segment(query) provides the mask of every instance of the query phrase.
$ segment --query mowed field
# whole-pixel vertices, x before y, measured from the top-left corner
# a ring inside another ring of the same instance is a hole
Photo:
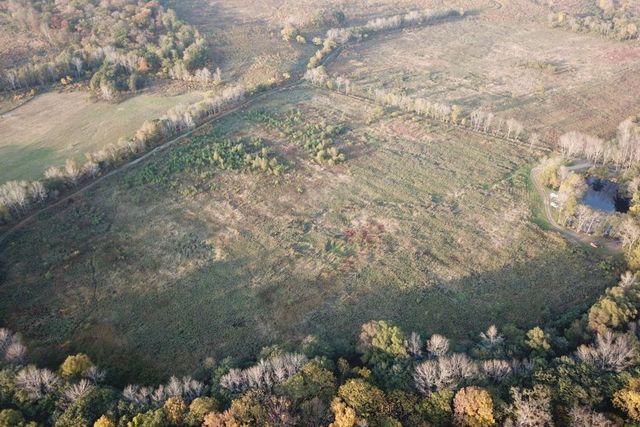
[[[111,143],[116,143],[120,137],[130,137],[142,124],[145,120],[160,117],[169,109],[179,104],[188,104],[201,100],[202,93],[195,91],[172,95],[150,90],[116,104],[92,100],[90,94],[82,91],[70,92],[51,92],[40,95],[11,111],[0,116],[0,183],[16,179],[39,179],[46,168],[63,164],[67,158],[84,161],[84,154],[102,148]]]
[[[568,245],[557,235],[543,231],[531,221],[528,169],[535,155],[521,146],[395,113],[370,124],[372,105],[320,89],[300,88],[283,93],[216,123],[212,139],[260,135],[280,157],[292,163],[289,172],[279,177],[256,173],[215,172],[213,176],[198,168],[168,174],[175,150],[188,150],[188,140],[120,177],[113,177],[14,235],[1,247],[0,317],[7,326],[23,332],[35,358],[44,362],[58,362],[64,353],[82,350],[123,380],[146,380],[172,373],[187,373],[207,356],[253,358],[262,346],[278,342],[298,342],[313,333],[339,349],[354,341],[360,324],[372,319],[386,319],[424,334],[443,333],[462,343],[493,323],[514,323],[525,328],[560,318],[569,309],[591,303],[615,278],[603,268],[600,257]],[[345,123],[348,130],[338,141],[348,160],[342,165],[322,167],[309,161],[307,154],[281,133],[254,120],[250,112],[265,110],[278,116],[296,109],[309,122]],[[151,173],[164,179],[144,184]],[[211,127],[200,130],[201,135],[212,135]]]
[[[640,95],[640,45],[636,42],[620,42],[586,34],[578,34],[547,27],[545,19],[549,10],[526,2],[505,1],[501,8],[477,9],[461,20],[388,34],[345,50],[328,72],[344,76],[365,89],[383,88],[442,102],[460,105],[469,111],[480,108],[504,118],[515,118],[525,124],[527,129],[541,133],[549,140],[554,140],[559,133],[574,130],[610,137],[619,123],[627,117],[638,113],[637,100]]]

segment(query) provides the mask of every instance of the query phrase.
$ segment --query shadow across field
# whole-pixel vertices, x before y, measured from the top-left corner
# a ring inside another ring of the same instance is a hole
[[[121,386],[129,381],[147,382],[166,378],[170,373],[187,374],[207,357],[252,359],[265,344],[298,343],[309,333],[320,337],[342,352],[352,349],[361,324],[372,319],[387,319],[407,330],[424,334],[443,333],[463,345],[491,324],[513,323],[525,329],[578,312],[593,302],[611,280],[611,274],[597,266],[600,259],[579,251],[551,250],[545,256],[511,263],[492,271],[478,271],[450,281],[440,278],[429,268],[438,255],[429,251],[428,241],[414,254],[392,247],[389,255],[355,268],[337,270],[328,265],[315,275],[298,269],[300,258],[256,242],[248,243],[246,255],[215,261],[205,250],[197,267],[189,268],[207,235],[198,220],[186,214],[189,233],[156,235],[177,257],[189,251],[189,259],[172,264],[160,283],[155,272],[163,269],[163,258],[135,248],[138,242],[155,236],[136,234],[129,223],[110,228],[112,213],[105,213],[104,227],[88,234],[54,264],[40,256],[9,268],[3,262],[0,291],[0,323],[24,332],[35,361],[55,367],[68,352],[84,351],[109,371]],[[31,270],[24,281],[15,281],[16,269]],[[15,262],[9,246],[2,251],[0,258]],[[140,278],[123,286],[123,276]],[[145,280],[146,275],[155,277],[154,281]],[[585,267],[576,271],[576,263]],[[250,242],[253,236],[243,236]]]
[[[590,304],[614,278],[601,257],[574,249],[555,234],[544,232],[531,223],[525,170],[532,157],[518,146],[400,115],[386,117],[366,126],[367,105],[308,88],[289,91],[264,101],[262,107],[283,116],[294,104],[304,117],[348,124],[348,131],[341,136],[349,154],[346,163],[333,166],[316,164],[291,138],[238,112],[215,124],[217,131],[229,138],[254,136],[265,138],[276,151],[286,152],[296,164],[282,176],[194,167],[167,172],[178,160],[173,153],[189,159],[190,140],[184,140],[164,152],[104,181],[43,215],[0,245],[0,322],[24,334],[34,359],[54,366],[66,354],[82,350],[111,370],[117,380],[145,382],[192,371],[206,356],[254,358],[262,346],[282,342],[298,343],[308,334],[320,335],[336,349],[349,349],[362,323],[380,317],[425,334],[440,332],[462,343],[492,323],[514,322],[525,328],[558,317],[570,307]]]

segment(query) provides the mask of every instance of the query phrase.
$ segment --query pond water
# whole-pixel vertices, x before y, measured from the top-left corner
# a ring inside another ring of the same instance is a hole
[[[589,187],[582,201],[586,205],[598,210],[606,212],[619,212],[624,213],[629,210],[630,200],[624,197],[619,194],[619,185],[611,181],[594,177],[587,177],[587,183]]]

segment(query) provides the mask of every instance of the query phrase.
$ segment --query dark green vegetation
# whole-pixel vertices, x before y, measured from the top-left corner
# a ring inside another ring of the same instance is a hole
[[[142,169],[138,175],[128,177],[130,185],[159,184],[171,187],[175,187],[177,180],[175,175],[180,173],[193,175],[195,180],[202,182],[213,177],[216,170],[236,171],[245,170],[256,170],[270,173],[274,175],[280,175],[286,170],[286,166],[275,157],[262,139],[258,137],[250,138],[224,139],[214,130],[209,133],[191,138],[188,144],[184,144],[171,151],[163,161],[151,162]]]
[[[300,111],[292,111],[282,117],[276,117],[263,110],[256,110],[246,116],[248,120],[256,121],[272,129],[277,129],[287,138],[308,152],[311,158],[320,164],[334,165],[345,161],[345,156],[336,145],[335,139],[341,135],[346,131],[346,125],[342,124],[334,124],[330,125],[325,122],[311,123],[304,117]]]

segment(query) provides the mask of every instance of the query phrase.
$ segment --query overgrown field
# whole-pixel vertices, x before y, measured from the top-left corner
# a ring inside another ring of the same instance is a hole
[[[408,330],[443,333],[462,342],[492,324],[513,322],[522,326],[561,321],[591,303],[613,279],[611,263],[567,244],[557,235],[545,232],[531,221],[528,169],[535,156],[524,147],[396,113],[377,118],[374,106],[324,90],[305,88],[288,91],[229,117],[119,177],[108,180],[14,235],[0,249],[0,317],[9,327],[23,332],[37,360],[57,363],[63,354],[83,350],[122,378],[147,380],[168,373],[185,373],[207,356],[253,357],[264,344],[300,340],[313,333],[337,348],[346,348],[358,326],[371,319],[388,319]],[[334,148],[345,155],[347,161],[318,160],[318,151]]]
[[[127,99],[117,104],[92,100],[89,94],[84,92],[54,92],[42,94],[0,118],[0,183],[15,179],[38,179],[47,167],[63,165],[66,159],[84,160],[84,153],[98,150],[111,143],[116,143],[120,137],[129,137],[141,126],[144,121],[162,116],[167,110],[179,104],[190,104],[203,98],[201,92],[193,91],[173,95],[152,90]]]
[[[504,2],[503,8],[471,10],[464,19],[380,36],[373,42],[366,41],[355,47],[346,50],[328,71],[345,77],[364,88],[393,90],[439,102],[460,105],[470,110],[480,108],[504,118],[512,117],[525,123],[528,129],[539,132],[548,140],[555,140],[559,133],[575,130],[611,137],[620,120],[637,113],[637,100],[640,93],[640,44],[633,42],[622,42],[548,27],[545,21],[546,9],[527,2]]]

